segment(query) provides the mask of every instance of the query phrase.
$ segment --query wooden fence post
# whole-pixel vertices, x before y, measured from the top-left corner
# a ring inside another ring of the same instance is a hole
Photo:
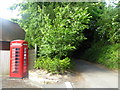
[[[35,59],[37,59],[37,44],[35,44]]]

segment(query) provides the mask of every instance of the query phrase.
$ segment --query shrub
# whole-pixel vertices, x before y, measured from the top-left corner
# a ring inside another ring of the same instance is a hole
[[[66,58],[61,60],[57,58],[54,58],[52,59],[48,57],[41,57],[36,60],[38,61],[35,61],[35,68],[40,69],[38,68],[46,70],[49,72],[54,73],[63,73],[67,70],[70,69],[71,65],[70,60],[67,56]]]
[[[31,6],[27,10],[26,12],[23,12],[23,16],[24,14],[25,16],[27,11],[30,13],[31,12],[30,16],[27,18],[25,19],[28,21],[21,23],[21,24],[26,31],[26,35],[25,40],[29,42],[29,47],[34,47],[34,44],[37,44],[38,48],[38,59],[35,64],[35,68],[39,68],[48,70],[49,72],[56,73],[62,73],[66,70],[70,68],[70,59],[68,58],[67,57],[71,55],[68,55],[79,46],[82,41],[86,39],[86,38],[83,34],[83,30],[87,28],[88,28],[88,24],[90,20],[91,17],[87,11],[88,8],[83,8],[78,5],[76,5],[73,7],[71,7],[71,3],[69,3],[64,6],[65,3],[60,3],[64,5],[62,6],[56,3],[50,4],[48,6],[42,5],[42,9],[40,4],[38,3],[30,4]],[[22,17],[21,22],[24,21],[25,21]],[[47,11],[47,10],[51,9],[51,12]],[[67,58],[63,59],[60,59],[64,57],[66,57]],[[43,6],[44,8],[44,13],[43,10]],[[54,15],[54,19],[53,17],[52,15]],[[30,23],[25,23],[28,22]]]
[[[97,23],[98,23],[98,26],[96,31],[98,32],[101,40],[106,40],[108,42],[113,43],[111,44],[120,43],[120,38],[119,40],[120,36],[120,33],[119,35],[120,31],[120,27],[119,29],[120,22],[118,18],[120,18],[119,15],[120,17],[119,12],[119,8],[114,8],[111,6],[104,8],[104,11]]]
[[[102,64],[106,66],[111,69],[117,69],[118,67],[119,60],[118,53],[119,48],[120,49],[119,45],[120,47],[120,44],[109,45],[105,45],[100,42],[97,43],[90,48],[86,51],[83,57],[87,59],[89,61],[90,61]]]

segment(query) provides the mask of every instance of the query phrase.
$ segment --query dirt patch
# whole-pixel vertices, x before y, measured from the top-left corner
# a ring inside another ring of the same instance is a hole
[[[53,74],[46,72],[48,71],[41,70],[37,70],[33,69],[35,70],[30,70],[29,73],[29,79],[36,82],[44,84],[51,84],[56,83],[69,81],[70,82],[74,82],[72,83],[77,82],[83,80],[83,79],[79,72],[73,71],[66,72],[65,74]]]

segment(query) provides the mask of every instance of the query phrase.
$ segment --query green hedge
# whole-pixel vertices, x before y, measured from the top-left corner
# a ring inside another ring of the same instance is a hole
[[[119,53],[118,52],[120,48],[120,44],[108,45],[101,44],[101,42],[99,42],[95,44],[90,48],[86,51],[83,57],[87,59],[89,61],[90,61],[102,64],[106,66],[111,69],[118,69],[119,58],[118,55]]]
[[[48,57],[41,57],[36,60],[38,61],[35,61],[35,68],[40,69],[38,68],[46,70],[49,72],[54,73],[52,74],[59,73],[63,73],[67,70],[71,68],[71,65],[70,60],[67,56],[66,58],[61,60],[57,58],[54,58],[52,59]]]

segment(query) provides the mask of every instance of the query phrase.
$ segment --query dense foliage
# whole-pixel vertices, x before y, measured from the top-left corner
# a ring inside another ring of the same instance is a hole
[[[58,59],[60,58],[52,58],[52,59],[48,57],[40,57],[40,59],[39,57],[37,61],[34,62],[36,62],[35,67],[35,68],[39,69],[39,68],[47,70],[49,72],[51,72],[55,74],[58,73],[64,73],[64,72],[72,67],[70,63],[71,63],[69,58],[68,57],[63,59],[63,60]]]
[[[90,44],[91,44],[91,47],[85,50],[85,52],[82,57],[85,59],[89,60],[90,61],[99,63],[104,65],[112,69],[117,69],[118,67],[119,59],[118,54],[118,50],[120,50],[120,38],[119,40],[120,36],[120,22],[119,17],[120,19],[119,12],[119,3],[117,7],[113,7],[111,6],[105,7],[103,8],[103,12],[100,14],[97,15],[101,17],[99,18],[98,18],[96,23],[95,24],[96,27],[93,40]],[[85,43],[86,45],[86,42]]]
[[[118,8],[114,8],[110,6],[105,8],[104,7],[104,11],[97,23],[98,23],[98,26],[97,31],[98,31],[101,38],[99,39],[104,40],[107,42],[111,43],[112,44],[116,43],[120,43],[120,38],[119,40],[120,36],[120,28],[119,24],[120,26],[120,21],[117,19],[119,18],[118,13],[118,11],[119,13]]]
[[[116,7],[111,6],[105,7],[105,3],[99,2],[90,3],[74,2],[69,3],[59,2],[44,2],[46,3],[38,2],[31,2],[27,3],[23,3],[17,4],[11,7],[11,9],[15,9],[17,8],[21,11],[20,14],[21,18],[19,19],[13,19],[11,20],[17,23],[26,31],[26,35],[25,40],[29,42],[29,48],[34,48],[34,47],[36,43],[38,48],[37,57],[37,61],[35,61],[35,68],[39,68],[48,70],[49,72],[56,73],[62,73],[64,72],[71,67],[70,58],[71,54],[75,54],[79,57],[79,56],[84,58],[90,61],[92,61],[103,64],[111,68],[117,68],[118,59],[117,54],[118,56],[118,52],[120,40],[120,30],[119,26],[120,24],[119,9],[119,5],[118,3]],[[76,54],[76,49],[78,53]]]
[[[18,21],[18,22],[22,28],[26,31],[26,38],[25,38],[29,43],[29,47],[31,48],[33,47],[34,49],[34,45],[37,44],[38,48],[38,59],[36,62],[35,68],[39,68],[46,69],[49,71],[53,72],[57,71],[61,72],[61,70],[64,71],[70,67],[70,59],[65,57],[68,57],[71,51],[75,50],[80,44],[80,42],[81,42],[86,39],[83,34],[83,30],[87,28],[88,28],[88,24],[90,20],[91,17],[87,11],[88,8],[86,7],[83,8],[78,5],[80,4],[77,4],[72,7],[72,4],[70,3],[27,3],[22,3],[24,4],[19,4],[20,9],[22,10],[21,13],[22,18]]]
[[[105,44],[101,42],[97,42],[97,43],[92,46],[92,47],[87,50],[86,51],[84,54],[83,58],[92,62],[94,62],[102,64],[106,66],[111,69],[117,69],[118,67],[119,58],[118,60],[119,56],[118,58],[118,51],[120,48],[120,44],[106,45]]]

